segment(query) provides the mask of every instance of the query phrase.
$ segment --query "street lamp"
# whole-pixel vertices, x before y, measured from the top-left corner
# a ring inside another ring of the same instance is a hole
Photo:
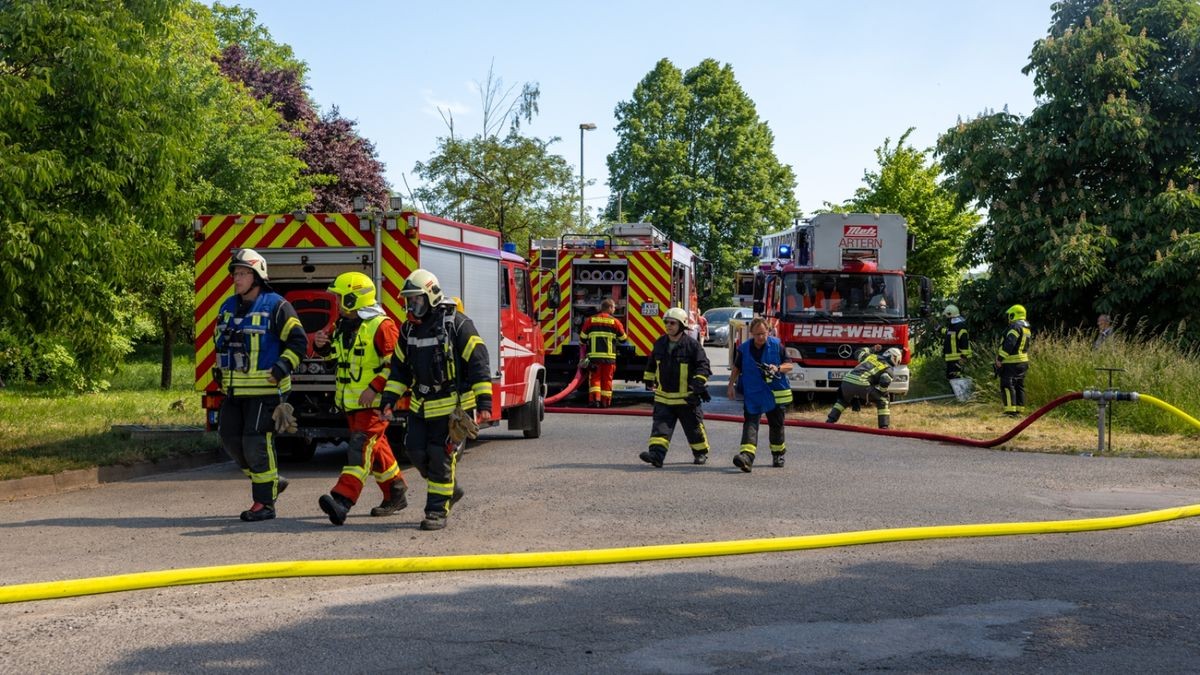
[[[593,130],[597,128],[595,123],[582,123],[579,125],[580,133],[580,226],[581,230],[585,229],[584,216],[584,187],[585,183],[584,178],[584,131]]]

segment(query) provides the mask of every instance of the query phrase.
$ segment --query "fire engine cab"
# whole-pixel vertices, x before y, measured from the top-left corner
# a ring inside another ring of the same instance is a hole
[[[908,392],[910,362],[908,300],[906,284],[906,258],[914,243],[903,217],[895,214],[818,214],[784,231],[763,236],[753,304],[755,313],[766,318],[774,334],[782,341],[787,357],[796,364],[788,376],[793,391],[809,393],[837,390],[844,375],[856,365],[855,353],[862,347],[899,348],[903,354],[902,364],[893,369],[894,378],[889,392],[900,397]],[[928,315],[931,287],[928,278],[912,277],[919,281],[921,315]],[[748,338],[744,328],[738,342]]]

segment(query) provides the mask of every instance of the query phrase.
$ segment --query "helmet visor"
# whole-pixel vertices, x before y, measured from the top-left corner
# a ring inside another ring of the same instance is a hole
[[[429,310],[429,304],[424,294],[414,295],[405,296],[406,308],[408,314],[416,318],[422,318]]]

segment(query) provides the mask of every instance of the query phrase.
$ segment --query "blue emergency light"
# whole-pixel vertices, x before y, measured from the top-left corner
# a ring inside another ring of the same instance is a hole
[[[792,247],[789,245],[779,245],[779,258],[790,258],[792,251]]]
[[[502,247],[502,250],[507,253],[515,254],[517,251],[517,247],[515,242],[505,242]]]
[[[605,243],[606,243],[604,239],[597,239],[594,243],[594,248],[598,250],[603,250],[605,247]]]
[[[760,257],[762,253],[762,249],[760,245],[756,245],[752,247],[752,255],[755,257]]]

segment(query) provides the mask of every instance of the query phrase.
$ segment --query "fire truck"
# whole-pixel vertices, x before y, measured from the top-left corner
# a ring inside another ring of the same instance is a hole
[[[712,266],[686,246],[673,241],[650,223],[614,224],[601,234],[567,234],[559,238],[531,240],[529,249],[531,266],[534,270],[534,307],[542,329],[550,382],[568,382],[576,372],[580,358],[579,331],[585,319],[598,312],[603,299],[612,299],[616,307],[614,314],[626,327],[628,342],[619,346],[615,379],[641,381],[647,357],[656,339],[664,334],[663,313],[672,306],[686,309],[689,319],[688,330],[699,339],[704,339],[705,328],[699,305],[700,299],[711,291]]]
[[[889,390],[894,397],[908,394],[910,357],[906,259],[915,242],[902,216],[891,214],[828,214],[818,214],[784,231],[763,236],[753,304],[756,315],[765,317],[774,334],[783,342],[786,356],[796,364],[788,376],[793,391],[809,395],[836,391],[843,377],[857,364],[855,353],[863,347],[899,348],[903,354],[902,364],[893,369],[894,378]],[[920,315],[929,315],[931,284],[926,277],[910,277],[919,285]],[[738,341],[749,339],[744,326],[738,340],[731,340],[730,357]]]
[[[326,289],[337,275],[355,270],[370,275],[379,291],[377,298],[388,315],[402,323],[406,309],[400,291],[408,274],[420,267],[435,273],[447,297],[459,300],[487,346],[493,383],[493,420],[506,419],[510,430],[521,430],[528,438],[541,436],[546,380],[541,333],[530,311],[532,307],[529,266],[510,243],[502,246],[498,232],[422,213],[402,211],[394,201],[393,210],[376,212],[233,215],[203,215],[194,221],[195,255],[196,389],[201,392],[209,429],[215,429],[222,395],[213,376],[216,358],[213,336],[220,303],[234,291],[227,269],[232,249],[252,247],[266,259],[271,286],[293,304],[309,337],[309,350],[292,376],[292,389],[287,399],[295,408],[300,428],[296,435],[282,434],[275,439],[280,449],[296,458],[311,458],[318,441],[348,437],[344,415],[334,408],[335,365],[312,352],[312,336],[322,328],[331,331],[338,314],[336,297]]]

